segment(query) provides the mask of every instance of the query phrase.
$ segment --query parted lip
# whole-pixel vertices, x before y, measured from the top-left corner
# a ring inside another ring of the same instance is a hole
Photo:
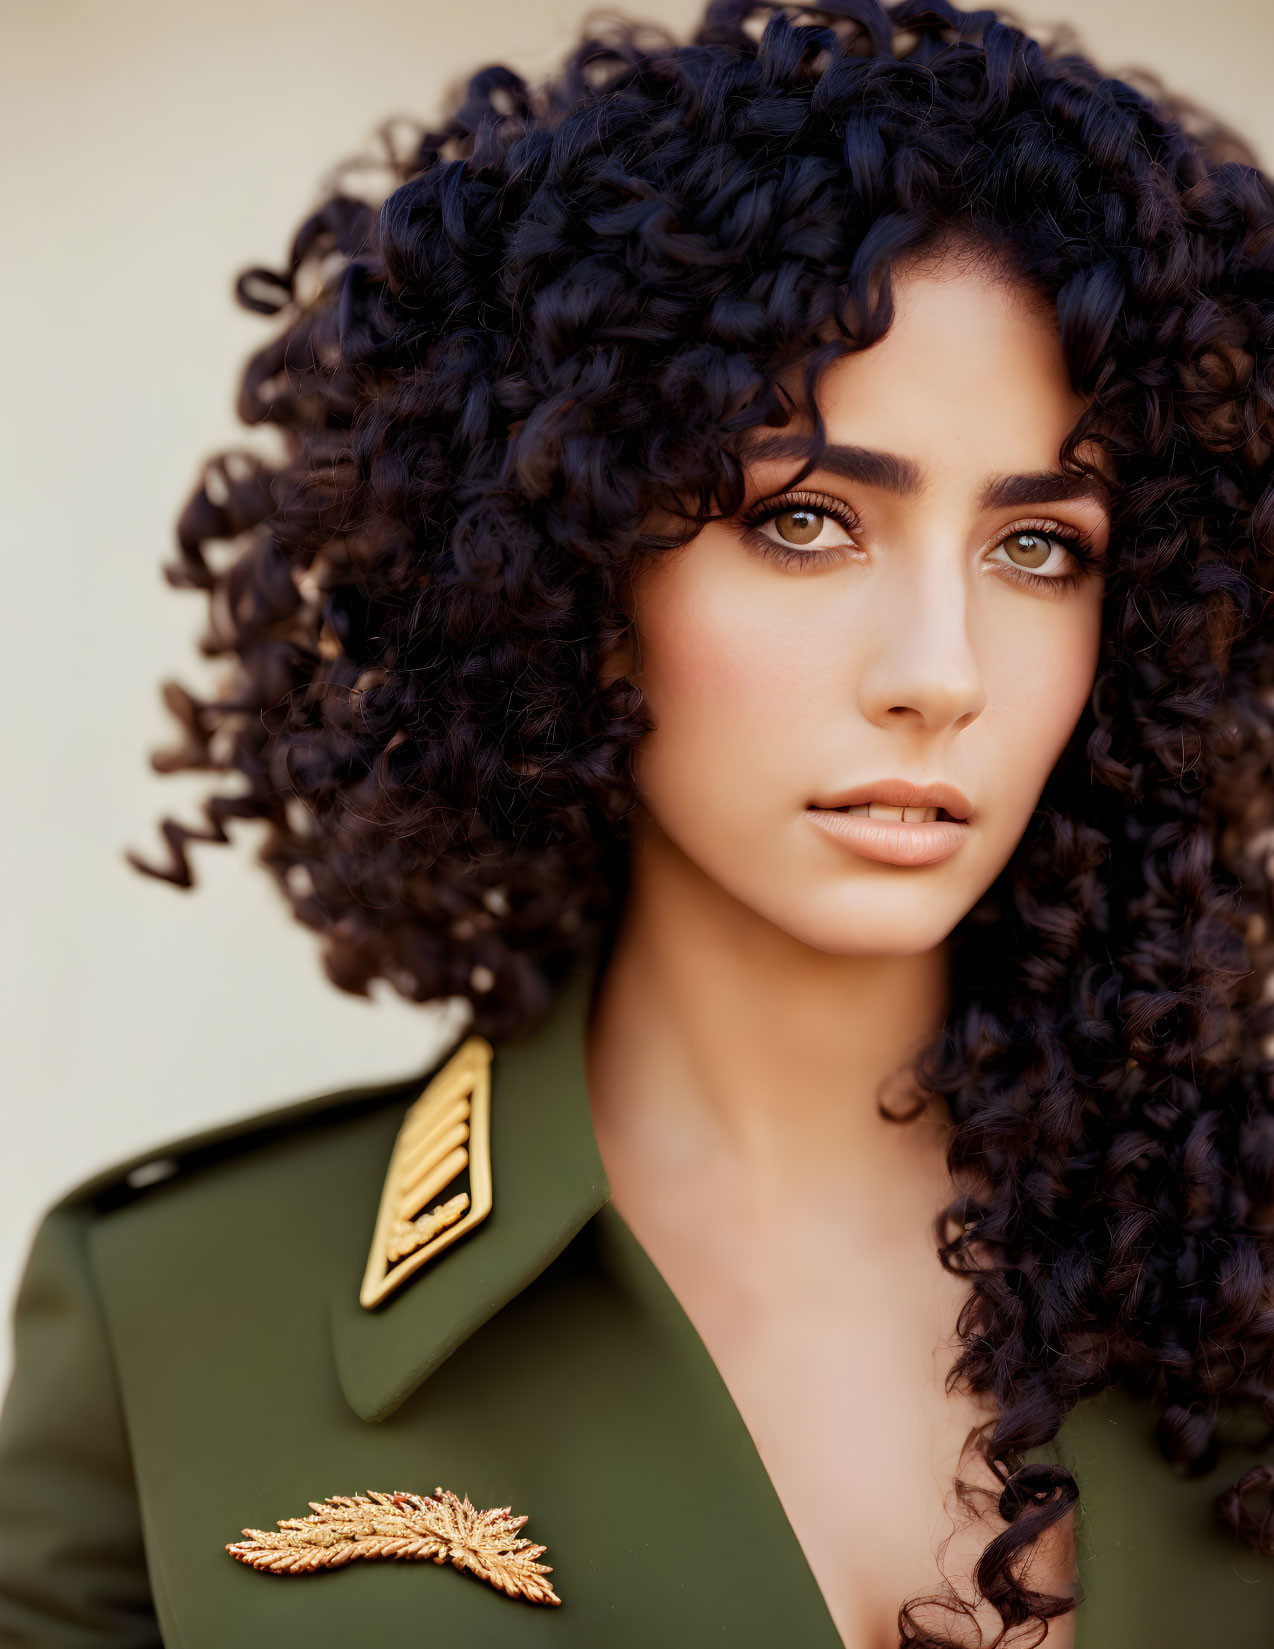
[[[827,798],[820,798],[810,805],[816,808],[834,810],[872,802],[899,807],[934,807],[942,809],[954,820],[966,821],[972,812],[971,804],[958,787],[941,781],[920,784],[900,778],[884,778],[859,784]]]

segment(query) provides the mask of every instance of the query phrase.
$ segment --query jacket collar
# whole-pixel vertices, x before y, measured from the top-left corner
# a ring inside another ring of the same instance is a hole
[[[331,1322],[337,1372],[348,1403],[363,1419],[374,1421],[389,1417],[453,1351],[541,1274],[610,1197],[593,1130],[584,1074],[583,1045],[594,970],[589,964],[578,969],[561,988],[549,1019],[530,1038],[497,1046],[492,1063],[491,1127],[492,1211],[482,1224],[410,1279],[382,1305],[370,1311],[359,1305],[359,1286],[393,1138],[404,1111],[395,1108],[372,1140],[372,1155],[351,1162],[350,1192],[362,1204],[350,1223],[351,1255],[332,1299]]]

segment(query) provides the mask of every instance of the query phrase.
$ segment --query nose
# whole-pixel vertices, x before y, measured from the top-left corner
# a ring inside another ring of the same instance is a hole
[[[973,611],[966,573],[957,556],[902,558],[895,577],[879,592],[882,599],[872,618],[872,643],[858,682],[861,713],[878,726],[894,729],[907,722],[928,733],[960,730],[976,719],[986,705],[986,686],[973,631]]]

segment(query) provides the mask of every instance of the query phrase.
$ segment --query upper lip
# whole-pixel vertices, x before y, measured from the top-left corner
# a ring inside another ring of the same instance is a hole
[[[944,810],[955,820],[966,821],[972,811],[971,804],[958,787],[943,781],[920,784],[900,778],[883,778],[861,783],[813,804],[819,808],[834,809],[874,802],[897,807],[936,807]]]

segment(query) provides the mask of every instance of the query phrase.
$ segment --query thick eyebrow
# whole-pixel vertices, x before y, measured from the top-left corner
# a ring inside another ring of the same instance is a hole
[[[1058,469],[998,476],[984,487],[981,500],[983,509],[1024,507],[1088,498],[1104,504],[1109,502],[1110,488],[1097,474],[1085,473],[1076,474]],[[922,490],[923,472],[912,460],[887,452],[858,446],[828,444],[811,473],[826,472],[906,498]],[[808,445],[802,437],[775,434],[756,439],[740,454],[745,464],[783,459],[808,459]]]
[[[910,496],[921,489],[921,472],[912,461],[887,452],[855,446],[829,444],[816,463],[814,474],[820,471],[891,492],[899,496]],[[760,438],[749,444],[741,456],[745,463],[791,458],[808,459],[808,445],[801,436],[772,435]]]
[[[1098,476],[1091,474],[1077,474],[1059,470],[1001,476],[990,482],[984,490],[981,501],[984,508],[1017,508],[1078,499],[1090,499],[1104,504],[1109,502],[1110,489]]]

